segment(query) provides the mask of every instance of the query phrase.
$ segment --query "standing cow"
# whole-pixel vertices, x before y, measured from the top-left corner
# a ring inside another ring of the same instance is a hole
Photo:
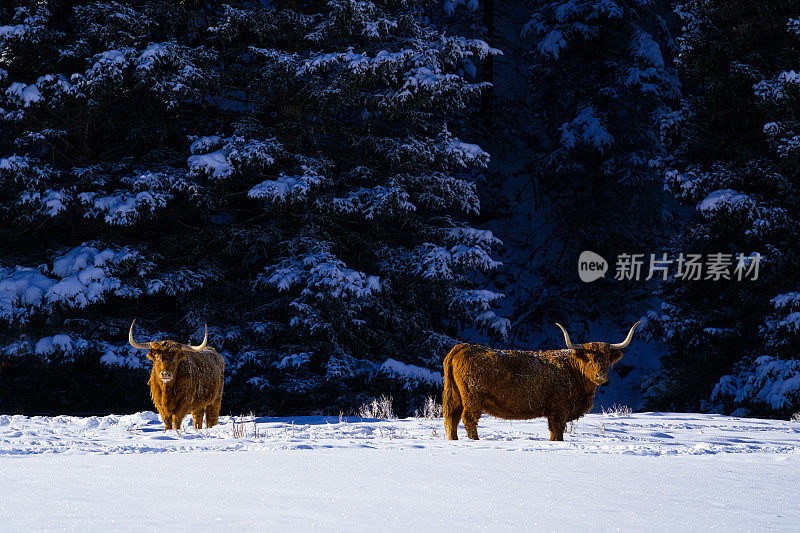
[[[612,365],[622,358],[621,349],[627,347],[639,322],[636,322],[623,343],[592,342],[573,346],[567,332],[560,324],[556,324],[563,332],[567,349],[536,352],[513,350],[496,350],[479,345],[459,344],[452,349],[444,360],[444,379],[443,408],[445,431],[448,439],[457,440],[458,419],[463,420],[469,438],[478,440],[477,423],[483,412],[502,419],[529,419],[547,416],[551,441],[562,440],[567,422],[580,418],[592,408],[594,395],[598,386],[608,381],[608,373]]]
[[[202,428],[204,415],[207,429],[217,424],[222,400],[224,380],[224,360],[214,348],[207,346],[208,330],[206,325],[204,341],[198,346],[186,345],[169,340],[144,343],[135,342],[133,336],[134,319],[129,332],[129,343],[135,348],[148,350],[147,357],[154,363],[149,380],[151,396],[155,406],[165,423],[165,430],[172,429],[180,431],[183,418],[190,412],[193,414],[194,426],[197,430]]]

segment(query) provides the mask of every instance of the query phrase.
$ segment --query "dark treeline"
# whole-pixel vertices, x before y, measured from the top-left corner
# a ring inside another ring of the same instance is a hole
[[[441,360],[460,339],[535,348],[554,340],[553,321],[572,324],[578,339],[607,328],[624,333],[636,319],[644,318],[642,340],[661,365],[636,378],[644,408],[786,416],[800,409],[800,122],[800,2],[619,2],[604,0],[520,3],[445,1],[131,1],[9,0],[0,11],[0,413],[99,413],[150,409],[145,355],[126,344],[128,326],[137,317],[137,338],[198,342],[207,322],[210,342],[228,361],[223,413],[348,413],[377,395],[392,395],[398,414],[414,412],[427,394],[439,394]],[[581,283],[576,266],[582,250],[594,250],[611,262],[605,280]],[[724,275],[679,276],[694,253],[729,265]],[[619,254],[644,254],[641,278],[614,280]],[[651,254],[671,259],[669,279],[648,275]],[[637,363],[624,360],[617,368],[623,378]]]

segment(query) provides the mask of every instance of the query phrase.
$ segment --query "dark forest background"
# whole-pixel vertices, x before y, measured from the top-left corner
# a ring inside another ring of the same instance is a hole
[[[129,325],[137,318],[137,340],[199,341],[207,322],[210,342],[228,361],[223,413],[349,413],[377,395],[391,395],[400,414],[413,412],[427,395],[439,394],[441,360],[461,340],[532,349],[561,347],[553,322],[567,324],[573,339],[618,342],[636,319],[644,325],[613,379],[624,385],[608,394],[642,409],[687,410],[784,417],[800,407],[800,2],[571,0],[554,2],[281,0],[256,2],[7,0],[0,5],[0,413],[119,413],[150,409],[146,357],[126,344]],[[606,278],[585,284],[578,278],[578,255],[588,249],[610,262]],[[623,254],[644,254],[641,279],[615,279],[615,260]],[[724,275],[685,276],[691,255],[728,262]],[[651,256],[670,260],[668,278],[647,275]]]

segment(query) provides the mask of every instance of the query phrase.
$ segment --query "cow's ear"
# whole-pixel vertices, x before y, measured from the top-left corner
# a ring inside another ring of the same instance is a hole
[[[179,352],[178,358],[178,362],[180,362],[185,359],[187,354],[185,350],[181,349]]]
[[[154,357],[151,355],[151,351],[149,349],[146,353],[146,356],[149,360],[154,361]]]
[[[617,362],[621,359],[623,355],[621,350],[612,350],[610,360],[611,364],[613,364]]]

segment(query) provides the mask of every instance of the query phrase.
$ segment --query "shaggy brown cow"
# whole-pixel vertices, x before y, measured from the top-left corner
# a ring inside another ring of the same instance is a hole
[[[204,341],[198,346],[185,345],[170,340],[145,343],[136,343],[133,338],[134,319],[129,332],[129,343],[136,348],[149,350],[146,357],[154,362],[148,384],[154,404],[165,423],[165,431],[173,428],[180,432],[182,420],[190,411],[193,415],[194,427],[198,430],[202,428],[204,415],[207,429],[217,425],[223,392],[225,360],[211,347],[207,346],[208,330],[206,325]]]
[[[558,324],[564,334],[567,349],[536,352],[512,350],[497,350],[478,345],[460,344],[455,346],[444,359],[444,379],[443,408],[445,431],[448,439],[457,440],[458,419],[463,420],[469,438],[478,440],[477,423],[483,412],[504,419],[528,419],[547,416],[551,440],[562,440],[567,422],[580,418],[592,408],[597,386],[607,382],[609,369],[623,356],[620,350],[630,343],[638,321],[621,344],[594,342],[573,346],[566,330]]]

